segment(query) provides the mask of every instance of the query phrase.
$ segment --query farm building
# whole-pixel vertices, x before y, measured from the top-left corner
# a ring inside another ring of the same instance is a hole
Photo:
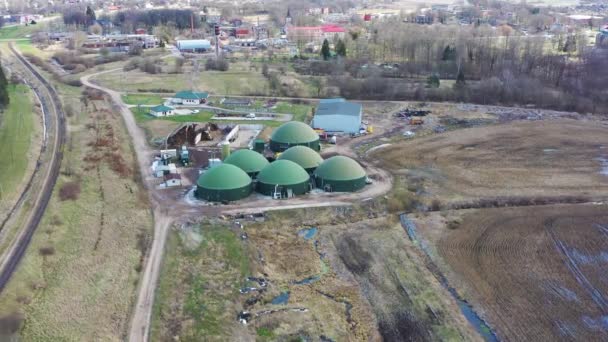
[[[206,52],[212,49],[210,40],[178,40],[176,45],[180,52],[201,53]]]
[[[195,196],[200,199],[217,202],[228,201],[234,201],[242,199],[250,195],[252,188],[252,182],[250,177],[241,169],[231,164],[220,164],[209,169],[198,178]]]
[[[323,162],[323,158],[319,154],[319,153],[306,146],[294,146],[279,155],[278,160],[289,160],[299,165],[303,168],[308,172],[311,173]]]
[[[362,106],[359,104],[346,101],[343,99],[326,99],[320,101],[312,121],[312,126],[315,128],[324,130],[330,132],[358,133],[361,129],[362,117]]]
[[[164,187],[168,188],[171,187],[181,186],[182,184],[181,174],[167,174],[165,175],[164,176]]]
[[[351,192],[361,190],[366,184],[367,177],[366,173],[360,165],[353,159],[343,156],[335,156],[326,160],[315,170],[314,174],[316,185],[317,187],[326,191],[335,192]]]
[[[156,117],[159,117],[170,116],[174,115],[174,109],[171,107],[163,105],[160,105],[150,108],[150,114]]]
[[[293,146],[306,146],[316,151],[320,151],[319,137],[317,133],[309,126],[301,122],[293,121],[284,124],[274,130],[270,138],[270,149],[275,152],[282,152]]]
[[[252,150],[246,149],[242,149],[234,152],[228,157],[224,161],[224,163],[234,165],[238,167],[247,173],[250,177],[254,177],[265,167],[269,164],[268,160],[263,156],[259,153]]]
[[[309,174],[299,165],[289,160],[278,160],[270,164],[260,171],[257,177],[257,191],[262,194],[276,198],[287,198],[306,193],[311,189],[310,178]]]
[[[206,92],[182,91],[175,94],[171,100],[171,102],[176,104],[191,105],[197,105],[206,103],[209,96],[210,95]]]

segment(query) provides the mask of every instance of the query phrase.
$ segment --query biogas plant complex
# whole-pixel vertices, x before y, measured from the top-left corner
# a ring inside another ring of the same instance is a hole
[[[356,192],[365,187],[369,180],[365,171],[357,161],[345,156],[337,155],[324,160],[319,153],[320,149],[319,135],[309,126],[300,122],[293,121],[284,124],[273,132],[267,145],[257,141],[254,150],[243,149],[230,153],[225,153],[223,162],[204,171],[198,178],[195,196],[200,199],[212,202],[225,202],[241,200],[249,196],[254,192],[277,199],[291,198],[315,190],[329,192]]]

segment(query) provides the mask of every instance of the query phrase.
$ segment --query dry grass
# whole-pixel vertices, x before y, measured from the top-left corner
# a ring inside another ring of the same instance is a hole
[[[102,102],[89,103],[88,107],[80,106],[80,92],[61,85],[56,85],[67,104],[73,106],[77,115],[69,119],[69,139],[64,150],[64,160],[58,185],[79,178],[81,191],[77,201],[60,201],[60,190],[56,188],[48,208],[17,271],[0,297],[0,318],[18,314],[23,315],[25,322],[16,334],[23,340],[123,340],[135,297],[142,252],[146,248],[152,225],[151,217],[147,204],[140,199],[141,190],[130,175],[135,163],[127,134],[118,115],[108,111],[110,107]],[[120,167],[116,167],[111,162],[116,156],[106,157],[104,149],[111,149],[122,157]],[[97,137],[110,140],[108,144],[86,144]],[[93,155],[101,157],[90,170],[92,162],[84,157]],[[123,165],[130,170],[127,177],[121,170]],[[100,127],[99,132],[86,127]]]
[[[522,122],[458,130],[399,143],[383,150],[378,156],[394,172],[407,176],[408,182],[416,181],[424,184],[424,190],[432,197],[445,201],[507,196],[553,196],[570,195],[601,196],[606,194],[608,189],[605,175],[600,174],[601,164],[597,158],[608,156],[608,128],[595,122],[567,120]]]

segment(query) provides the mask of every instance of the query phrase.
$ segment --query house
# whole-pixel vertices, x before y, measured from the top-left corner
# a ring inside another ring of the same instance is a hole
[[[181,186],[182,184],[181,174],[175,174],[171,173],[169,174],[164,175],[164,186],[165,188]]]
[[[343,27],[338,25],[332,24],[327,24],[321,26],[299,27],[287,27],[287,36],[290,41],[319,41],[323,39],[330,39],[336,36],[339,38],[344,38],[346,31]]]
[[[159,117],[170,116],[174,115],[174,108],[167,106],[163,105],[160,105],[150,108],[150,114],[156,117]]]
[[[206,92],[182,91],[176,93],[170,101],[175,104],[188,105],[198,105],[206,103],[209,96],[210,95]]]
[[[317,108],[312,121],[311,126],[316,129],[321,129],[328,132],[360,133],[362,121],[362,105],[360,104],[349,102],[341,98],[336,99],[327,99],[321,100]]]

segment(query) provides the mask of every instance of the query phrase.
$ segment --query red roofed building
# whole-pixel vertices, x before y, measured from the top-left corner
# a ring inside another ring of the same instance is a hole
[[[287,31],[288,39],[292,41],[318,41],[324,39],[331,39],[337,36],[339,38],[344,38],[346,31],[343,27],[333,24],[328,24],[320,26],[298,27],[294,26],[288,27]]]
[[[246,38],[250,37],[251,32],[249,29],[245,28],[238,28],[235,30],[235,34],[236,38]]]

